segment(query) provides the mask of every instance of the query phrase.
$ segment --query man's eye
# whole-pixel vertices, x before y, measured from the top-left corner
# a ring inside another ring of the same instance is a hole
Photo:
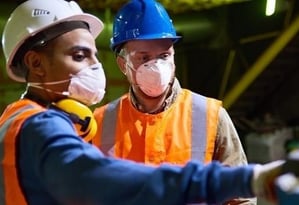
[[[159,57],[162,59],[166,59],[171,55],[167,54],[163,54]]]
[[[77,61],[81,61],[85,59],[85,55],[81,54],[74,54],[73,56],[73,60]]]
[[[140,63],[144,63],[150,60],[151,59],[147,56],[144,56],[139,59]]]

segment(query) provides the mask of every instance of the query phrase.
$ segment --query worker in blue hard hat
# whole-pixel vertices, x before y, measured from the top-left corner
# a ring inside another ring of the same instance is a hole
[[[129,91],[119,98],[101,107],[97,108],[94,112],[98,127],[98,133],[93,143],[110,156],[132,160],[152,165],[157,165],[164,163],[183,165],[193,159],[206,163],[216,160],[227,166],[247,165],[247,160],[236,130],[227,112],[222,106],[221,101],[201,95],[181,87],[179,82],[175,75],[176,66],[174,60],[175,51],[174,44],[182,37],[177,34],[172,21],[164,7],[158,2],[154,0],[131,0],[121,8],[115,16],[111,41],[111,47],[116,55],[116,60],[120,70],[126,77],[130,85]],[[226,204],[256,204],[255,198],[251,199],[232,199]]]

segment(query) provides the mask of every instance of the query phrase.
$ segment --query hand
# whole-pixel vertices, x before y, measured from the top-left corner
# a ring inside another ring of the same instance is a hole
[[[261,197],[269,201],[273,202],[277,201],[277,197],[275,193],[275,179],[282,173],[282,169],[283,165],[286,162],[283,160],[277,160],[279,161],[275,161],[262,165],[257,165],[254,167],[254,171],[252,181],[252,187],[253,191],[256,196]]]

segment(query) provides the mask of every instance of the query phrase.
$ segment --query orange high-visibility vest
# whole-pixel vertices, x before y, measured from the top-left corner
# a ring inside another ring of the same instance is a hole
[[[19,183],[17,170],[16,167],[17,162],[16,155],[16,139],[21,127],[23,123],[26,119],[34,114],[44,111],[46,109],[34,102],[29,100],[24,99],[16,102],[8,106],[5,110],[0,119],[0,144],[2,152],[0,155],[1,165],[2,172],[0,177],[1,181],[1,193],[0,204],[7,205],[26,205],[27,203],[24,196]]]
[[[16,155],[16,143],[18,134],[22,126],[26,119],[34,114],[45,111],[47,109],[40,105],[28,99],[24,99],[14,102],[6,108],[0,119],[0,147],[3,153],[0,153],[0,157],[2,169],[0,169],[0,204],[7,205],[25,205],[27,204],[26,200],[19,183],[17,170],[16,166],[17,162]],[[74,130],[76,130],[79,136],[79,133],[75,125],[77,123],[73,121]],[[86,140],[85,138],[82,139]],[[64,112],[67,113],[67,111]]]
[[[217,130],[219,110],[223,102],[210,98],[208,98],[185,89],[183,89],[176,99],[175,103],[166,110],[157,114],[151,114],[141,113],[133,107],[127,94],[116,100],[102,107],[96,109],[94,113],[98,126],[98,131],[97,135],[92,142],[108,155],[120,158],[128,159],[147,164],[158,165],[165,162],[173,164],[183,165],[191,159],[196,159],[206,163],[211,161],[213,156]]]

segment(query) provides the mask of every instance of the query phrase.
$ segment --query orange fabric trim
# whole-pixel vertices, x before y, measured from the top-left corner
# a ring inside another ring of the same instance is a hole
[[[31,109],[27,110],[19,115],[11,124],[7,132],[4,137],[4,157],[2,162],[5,190],[5,197],[6,205],[26,205],[27,203],[24,196],[19,183],[19,180],[16,168],[16,137],[24,121],[30,116],[36,113],[43,111],[39,105],[39,109]],[[3,113],[2,118],[1,124],[10,117],[10,115],[17,111],[22,106],[28,105],[28,103],[22,100],[12,105],[11,109],[7,110],[7,112]],[[31,101],[30,104],[34,104]]]
[[[219,114],[219,110],[222,104],[222,102],[218,100],[210,98],[207,98],[207,133],[206,142],[207,140],[206,146],[206,150],[205,163],[208,163],[212,161],[212,159],[215,147],[215,143],[217,131],[218,122]]]

